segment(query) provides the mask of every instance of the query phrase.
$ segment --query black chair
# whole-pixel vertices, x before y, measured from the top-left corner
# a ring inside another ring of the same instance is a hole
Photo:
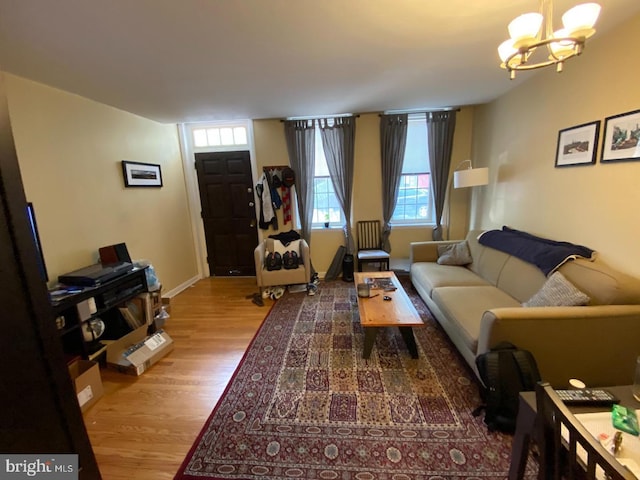
[[[379,271],[388,271],[390,254],[382,249],[381,232],[380,221],[376,220],[370,220],[366,221],[357,221],[358,239],[358,250],[357,254],[358,262],[358,271],[363,272],[363,266],[372,263],[379,264]]]
[[[546,480],[550,479],[559,480],[563,478],[572,479],[576,478],[583,479],[637,480],[634,474],[621,464],[615,458],[581,423],[571,412],[548,383],[544,382],[539,382],[536,387],[537,429],[537,436],[539,444],[540,462],[538,478]]]

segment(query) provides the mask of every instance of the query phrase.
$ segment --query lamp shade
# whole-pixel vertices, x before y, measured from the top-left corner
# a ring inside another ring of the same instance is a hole
[[[508,30],[511,38],[515,41],[523,41],[535,39],[540,31],[544,17],[539,13],[526,13],[512,20],[508,26]]]
[[[454,172],[454,177],[453,182],[454,188],[464,188],[476,186],[487,185],[489,180],[488,175],[488,168],[484,167],[482,168],[473,168],[457,171]]]
[[[517,50],[514,46],[513,47],[514,43],[512,39],[508,39],[500,44],[498,50],[499,56],[502,62],[506,62],[509,57],[517,52]]]
[[[576,6],[567,11],[562,17],[563,24],[565,28],[571,35],[578,36],[583,36],[587,38],[591,36],[595,33],[594,27],[600,13],[601,8],[599,4],[595,3],[584,3]]]
[[[555,41],[551,43],[550,42],[549,47],[554,56],[561,59],[570,55],[574,52],[575,47],[575,43],[572,41]],[[562,38],[566,38],[570,36],[569,32],[565,29],[561,29],[553,33],[553,37],[558,39]]]

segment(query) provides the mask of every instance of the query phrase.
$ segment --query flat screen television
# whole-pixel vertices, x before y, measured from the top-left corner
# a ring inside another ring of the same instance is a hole
[[[42,277],[45,282],[49,280],[41,244],[38,231],[34,208],[32,203],[28,201],[27,206],[27,216],[30,227],[30,229],[37,252],[37,256],[36,260]]]

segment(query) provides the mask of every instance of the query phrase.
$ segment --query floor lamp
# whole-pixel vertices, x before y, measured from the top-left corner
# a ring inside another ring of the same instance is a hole
[[[487,167],[477,168],[473,168],[471,160],[467,159],[459,163],[455,168],[452,179],[449,185],[448,208],[448,215],[449,219],[447,233],[447,238],[450,239],[451,217],[451,186],[456,189],[461,188],[465,188],[477,186],[487,185],[489,180]],[[468,166],[464,169],[459,169],[464,165]]]

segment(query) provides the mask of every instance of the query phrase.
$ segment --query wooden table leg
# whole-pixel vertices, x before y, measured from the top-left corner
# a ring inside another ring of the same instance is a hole
[[[511,460],[508,478],[510,480],[520,480],[524,477],[524,472],[529,454],[529,448],[532,435],[535,427],[536,413],[526,401],[520,395],[516,427],[512,442],[512,449]]]
[[[363,358],[367,360],[370,356],[378,331],[378,327],[365,327],[364,330],[365,338],[364,336],[364,341]]]
[[[417,347],[413,333],[412,327],[398,327],[401,333],[407,347],[413,359],[418,359],[418,352]]]

